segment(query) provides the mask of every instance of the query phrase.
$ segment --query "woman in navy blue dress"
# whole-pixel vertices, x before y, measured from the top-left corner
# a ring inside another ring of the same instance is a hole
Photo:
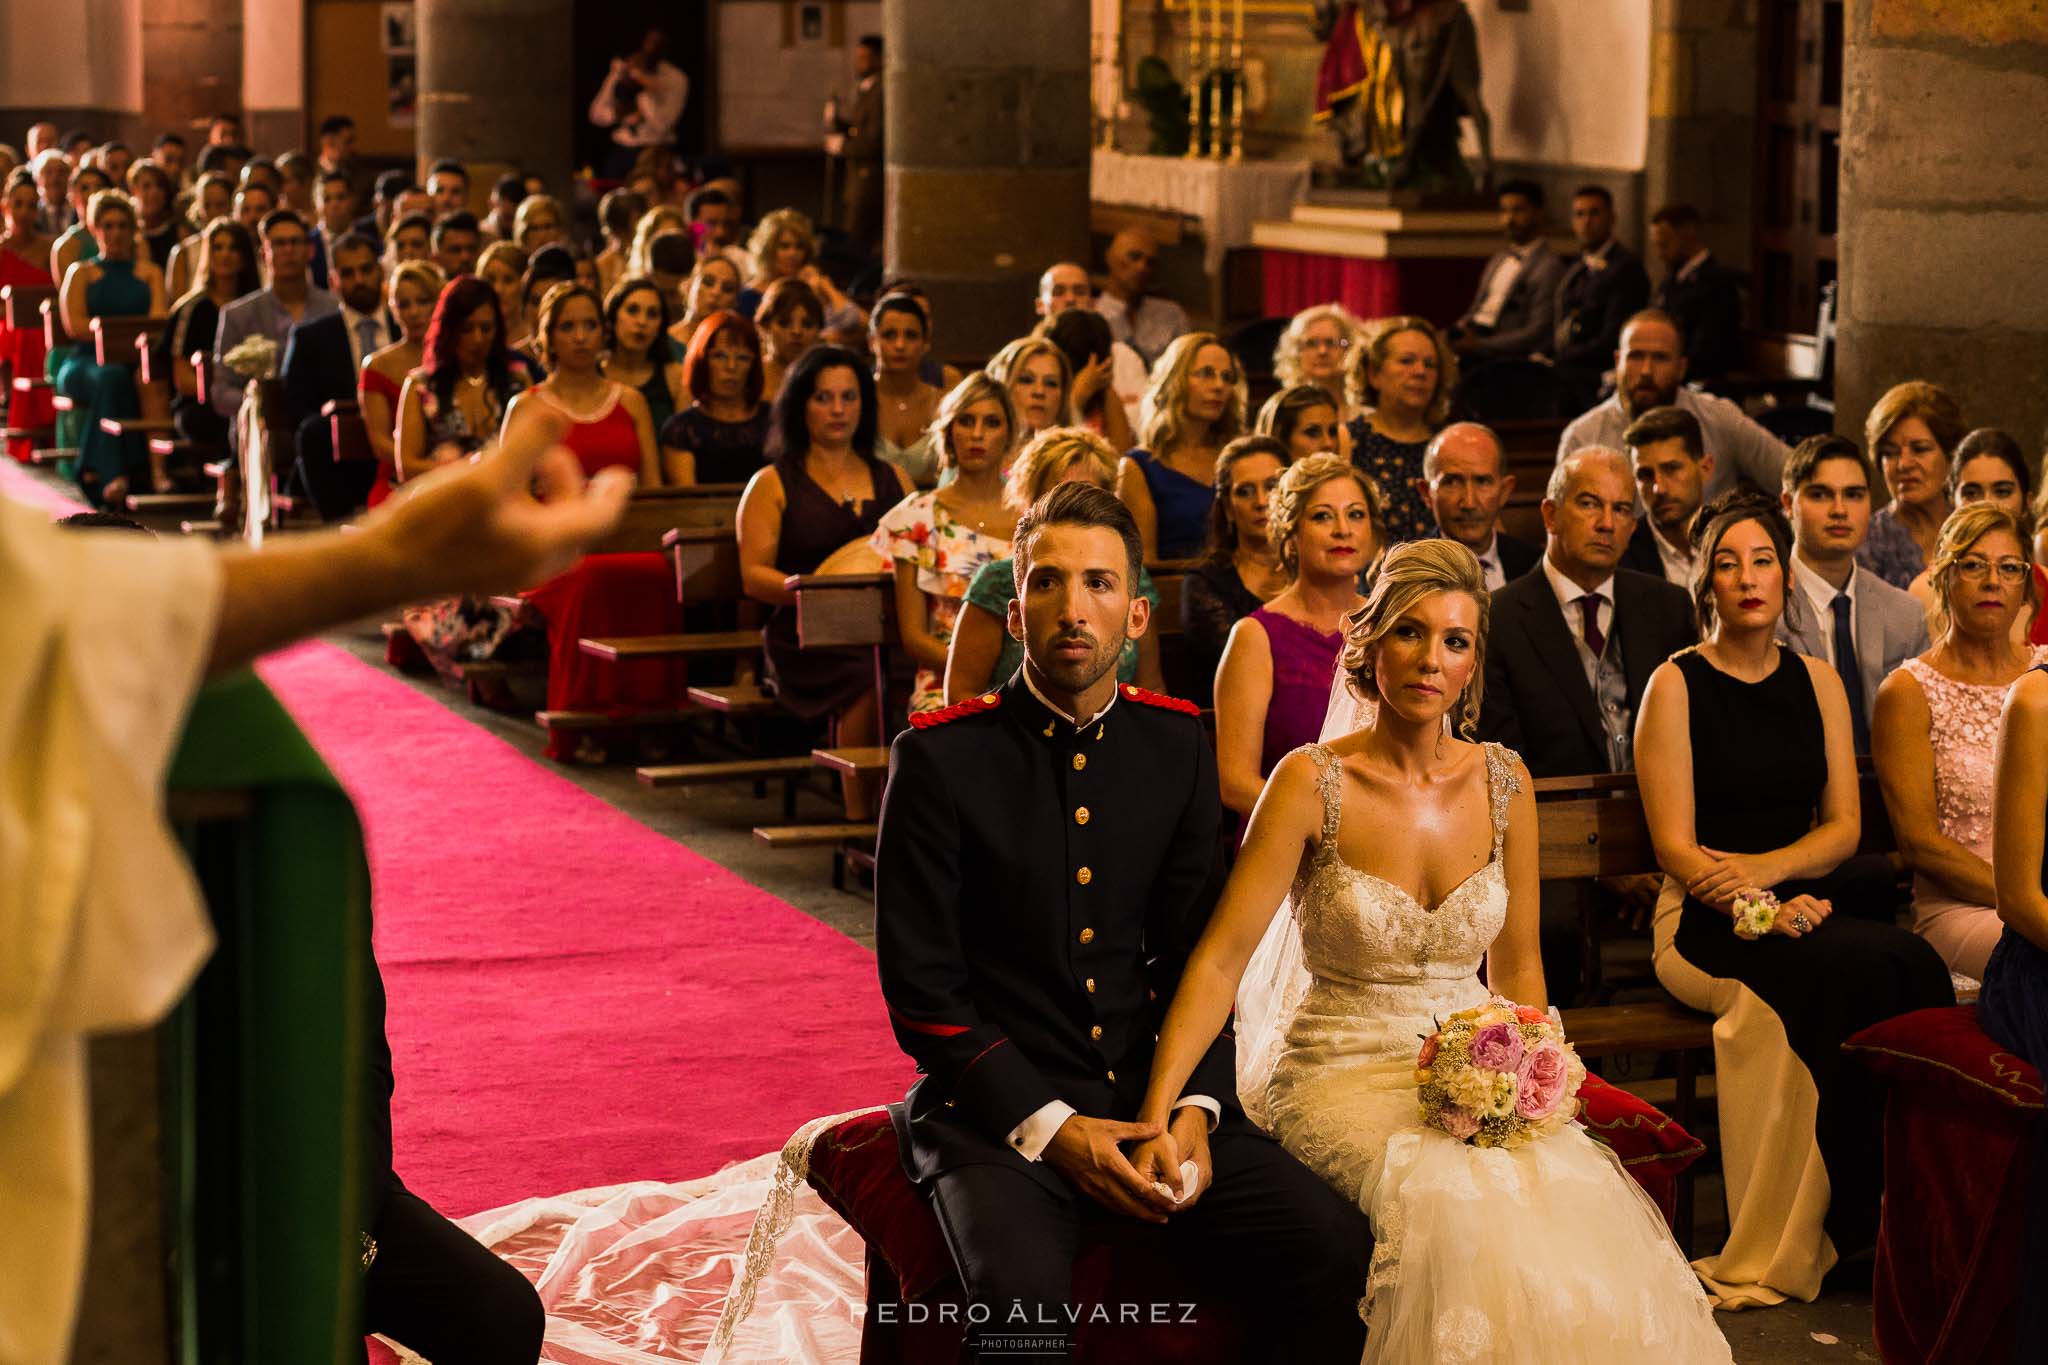
[[[1246,430],[1247,391],[1243,373],[1234,356],[1213,333],[1187,333],[1171,343],[1155,365],[1141,411],[1139,447],[1127,452],[1119,466],[1116,491],[1136,519],[1148,561],[1190,559],[1202,554],[1209,510],[1214,498],[1215,463],[1222,447]]]

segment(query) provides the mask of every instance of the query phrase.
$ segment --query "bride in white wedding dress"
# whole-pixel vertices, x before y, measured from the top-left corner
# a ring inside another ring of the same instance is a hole
[[[1331,707],[1342,737],[1294,752],[1273,769],[1225,893],[1188,965],[1164,1024],[1141,1120],[1161,1119],[1199,1056],[1238,1004],[1240,1090],[1246,1109],[1293,1154],[1370,1214],[1376,1243],[1364,1312],[1369,1326],[1364,1362],[1375,1363],[1727,1362],[1732,1358],[1699,1285],[1654,1206],[1606,1147],[1575,1126],[1513,1150],[1473,1147],[1420,1124],[1414,1079],[1416,1050],[1440,1018],[1496,995],[1546,1008],[1539,949],[1536,810],[1524,766],[1508,749],[1454,738],[1478,713],[1485,635],[1484,583],[1477,559],[1456,542],[1432,539],[1392,550],[1350,634],[1338,680],[1360,704]],[[1140,1172],[1178,1170],[1170,1135],[1133,1154]]]

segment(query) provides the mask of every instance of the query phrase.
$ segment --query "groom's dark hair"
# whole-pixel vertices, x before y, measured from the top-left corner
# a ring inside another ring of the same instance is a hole
[[[1127,559],[1127,591],[1136,597],[1143,564],[1142,541],[1135,521],[1124,503],[1110,492],[1091,483],[1077,480],[1061,483],[1042,496],[1018,520],[1013,539],[1015,549],[1014,576],[1020,596],[1030,563],[1032,542],[1039,531],[1054,525],[1105,527],[1116,531],[1124,543]]]

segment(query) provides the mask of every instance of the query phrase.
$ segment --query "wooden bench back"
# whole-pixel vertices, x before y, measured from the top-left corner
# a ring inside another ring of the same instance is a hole
[[[17,283],[0,288],[0,302],[4,302],[6,324],[11,328],[23,331],[38,330],[42,325],[41,307],[46,301],[54,302],[58,291],[53,287]]]
[[[1544,880],[1565,880],[1656,873],[1659,868],[1641,804],[1635,773],[1577,778],[1536,779],[1541,874]],[[1874,773],[1860,774],[1861,838],[1859,853],[1889,852],[1896,844]]]
[[[797,633],[801,648],[869,647],[894,643],[898,638],[893,574],[800,575],[796,584]]]
[[[738,492],[736,486],[714,485],[691,489],[658,488],[635,491],[621,524],[593,548],[593,553],[662,553],[667,533],[678,528],[723,530],[729,539],[736,519]]]
[[[95,316],[90,321],[99,365],[135,364],[138,344],[153,345],[161,336],[167,324],[167,318],[146,316]]]
[[[1152,617],[1149,633],[1164,638],[1183,634],[1182,602],[1186,575],[1179,572],[1153,572],[1152,583],[1159,596],[1159,603]]]
[[[334,460],[338,463],[349,462],[375,462],[378,457],[370,441],[368,425],[354,405],[329,404],[330,429]]]
[[[663,538],[662,545],[670,557],[676,576],[678,601],[686,608],[708,603],[738,601],[743,595],[736,538],[730,529],[714,527],[683,527],[670,530]]]

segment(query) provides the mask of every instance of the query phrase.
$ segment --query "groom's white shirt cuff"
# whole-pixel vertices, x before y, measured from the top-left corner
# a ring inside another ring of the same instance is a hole
[[[1053,1100],[1024,1119],[1008,1136],[1008,1142],[1017,1153],[1029,1162],[1037,1162],[1054,1136],[1067,1119],[1078,1112],[1072,1105],[1060,1100]],[[1182,1096],[1173,1107],[1176,1111],[1183,1107],[1191,1106],[1201,1109],[1207,1116],[1207,1129],[1213,1132],[1220,1120],[1220,1103],[1206,1095],[1192,1094]]]

